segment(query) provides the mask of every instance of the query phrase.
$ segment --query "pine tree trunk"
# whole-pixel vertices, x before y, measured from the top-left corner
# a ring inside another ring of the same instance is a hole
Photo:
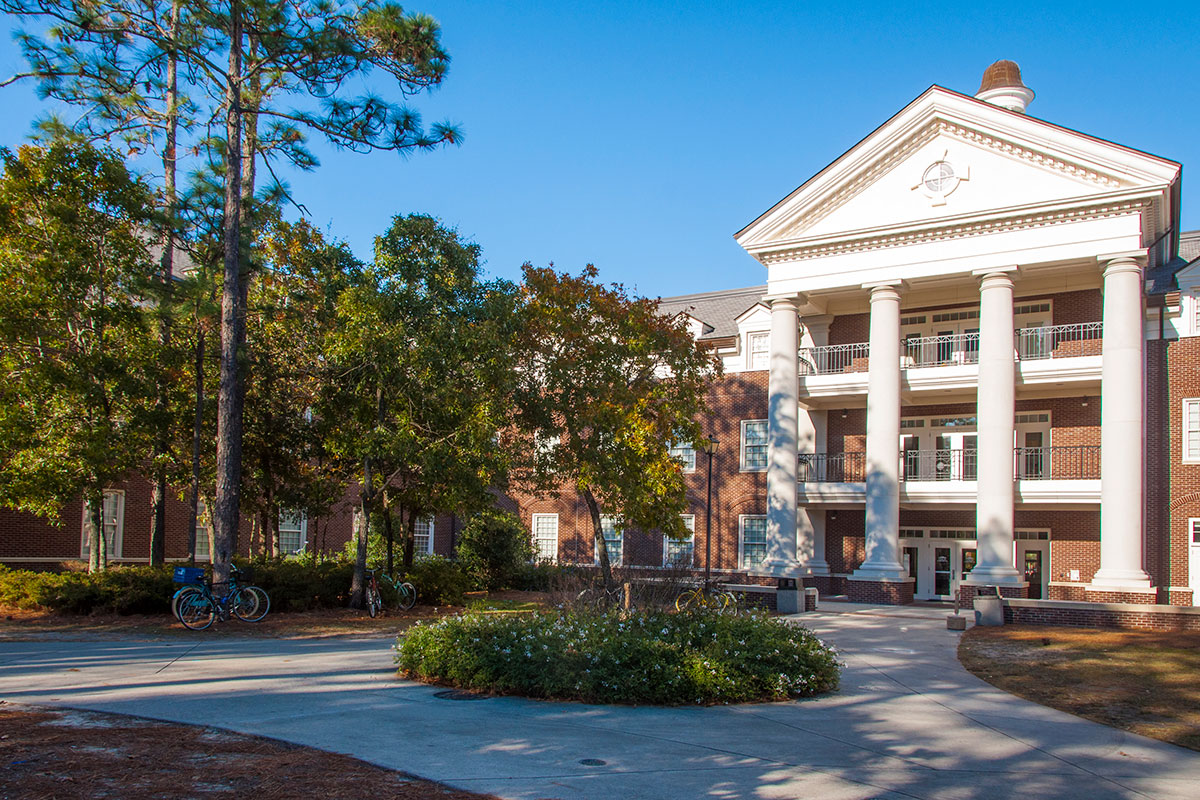
[[[405,575],[410,574],[413,566],[415,545],[415,526],[417,519],[417,515],[415,511],[410,511],[405,533],[404,548],[403,558]]]
[[[176,207],[177,79],[177,54],[173,49],[167,57],[165,141],[162,158],[164,170],[164,198],[167,218],[160,272],[162,295],[159,303],[166,303],[172,283],[174,270],[174,231]],[[154,448],[153,460],[156,466],[151,502],[152,512],[152,524],[150,544],[150,565],[161,565],[165,559],[166,507],[167,482],[164,462],[169,444],[168,393],[168,378],[160,371],[158,378],[158,395],[155,402],[159,428]],[[164,353],[169,351],[171,340],[170,312],[160,308],[160,343]],[[178,32],[179,16],[179,0],[172,2],[169,35],[173,43]]]
[[[393,555],[394,549],[394,526],[393,513],[389,501],[388,494],[385,489],[383,493],[383,501],[384,513],[383,518],[384,530],[386,538],[386,571],[388,575],[393,575],[394,561]]]
[[[214,523],[216,550],[212,553],[214,581],[228,581],[232,555],[235,551],[240,513],[239,509],[243,433],[244,377],[242,373],[243,345],[245,334],[245,281],[241,248],[242,182],[241,100],[242,12],[240,0],[231,0],[230,9],[229,64],[226,92],[226,131],[223,222],[224,268],[221,312],[220,373],[218,404],[217,445],[217,478]]]
[[[354,570],[352,581],[350,607],[355,608],[362,608],[364,604],[365,576],[370,526],[371,509],[373,502],[372,471],[370,460],[366,459],[364,463],[364,479],[361,495],[362,523],[356,533],[356,550]]]
[[[88,497],[87,501],[90,520],[89,525],[89,554],[88,569],[89,573],[95,573],[101,570],[100,548],[103,544],[101,533],[102,529],[101,512],[97,512],[97,508],[102,508],[102,494],[98,502],[92,492]]]
[[[614,590],[614,586],[611,567],[603,534],[603,530],[598,505],[590,489],[585,489],[582,493],[592,521],[595,546],[599,555],[601,574],[604,581],[605,589],[610,592]]]
[[[106,571],[108,563],[107,542],[103,524],[103,495],[101,492],[99,500],[95,503],[93,512],[93,524],[96,532],[97,540],[97,545],[96,549],[97,557],[97,571],[102,572]]]
[[[194,566],[196,549],[199,502],[200,498],[200,454],[203,431],[205,337],[203,327],[198,324],[195,358],[194,392],[195,396],[195,407],[193,424],[191,478],[189,497],[189,518],[188,541],[190,563]],[[210,521],[207,531],[211,538],[213,527]],[[210,558],[213,551],[210,544]]]

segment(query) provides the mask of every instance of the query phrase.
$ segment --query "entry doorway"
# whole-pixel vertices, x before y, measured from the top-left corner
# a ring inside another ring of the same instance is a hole
[[[969,574],[976,564],[977,552],[974,529],[901,529],[902,563],[914,579],[914,598],[929,600],[949,600],[954,598],[964,577]]]
[[[1191,518],[1188,525],[1189,541],[1189,585],[1192,590],[1193,606],[1200,606],[1200,518]]]
[[[1014,535],[1014,565],[1028,584],[1028,598],[1033,599],[1046,599],[1050,573],[1050,561],[1049,530],[1017,530]]]

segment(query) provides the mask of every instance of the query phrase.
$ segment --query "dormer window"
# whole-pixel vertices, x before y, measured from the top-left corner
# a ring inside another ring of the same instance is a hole
[[[747,335],[747,365],[749,370],[764,370],[769,368],[770,345],[769,332],[751,333]]]

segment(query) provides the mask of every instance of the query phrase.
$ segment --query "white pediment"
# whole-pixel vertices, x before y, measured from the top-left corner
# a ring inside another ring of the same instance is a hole
[[[760,302],[755,304],[737,316],[735,320],[740,330],[763,328],[770,326],[770,308],[765,304]]]
[[[968,230],[978,221],[1010,215],[1024,209],[1076,205],[1150,188],[1160,193],[1178,177],[1179,165],[1016,113],[934,86],[877,130],[742,231],[735,238],[755,256],[774,249],[863,237],[873,231],[895,231],[956,225]]]

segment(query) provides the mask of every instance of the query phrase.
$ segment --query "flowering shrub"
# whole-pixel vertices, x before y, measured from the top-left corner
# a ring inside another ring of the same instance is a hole
[[[702,613],[672,614],[652,611],[624,618],[617,613],[563,611],[517,615],[470,613],[412,627],[397,640],[395,659],[402,676],[479,691],[590,702],[674,705],[766,701],[808,696],[837,689],[840,673],[835,651],[807,630],[758,612],[737,616]]]

